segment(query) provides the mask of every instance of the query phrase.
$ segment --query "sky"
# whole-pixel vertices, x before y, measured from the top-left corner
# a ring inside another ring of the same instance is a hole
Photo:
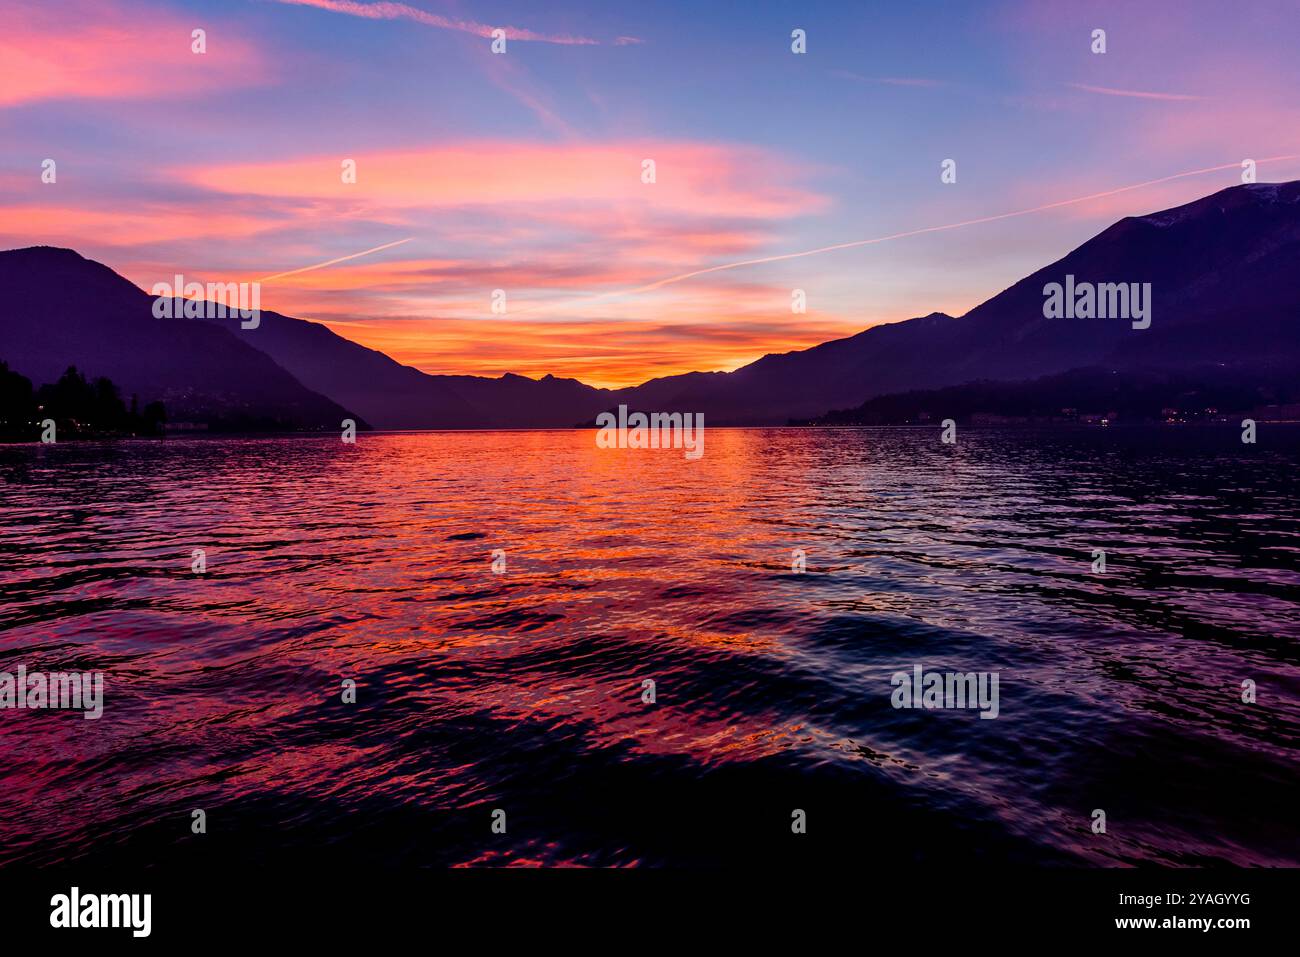
[[[678,372],[719,370],[937,310],[959,315],[1123,217],[1167,208],[1241,182],[1241,160],[1256,159],[1260,183],[1300,179],[1300,0],[1249,2],[766,2],[497,2],[493,0],[222,0],[218,2],[0,0],[0,248],[57,244],[103,262],[146,289],[179,273],[196,282],[262,281],[261,307],[325,323],[342,335],[429,372],[573,377],[596,386],[623,386]],[[793,30],[804,30],[806,53],[793,52]],[[955,161],[955,182],[942,182],[943,161]],[[793,290],[803,290],[807,311],[792,311]],[[1093,53],[1095,29],[1105,30],[1105,53]],[[55,160],[55,182],[42,181],[44,160]],[[194,53],[193,30],[203,29],[206,52]],[[492,311],[494,290],[504,291],[505,314]],[[504,30],[505,52],[492,52],[495,29]]]

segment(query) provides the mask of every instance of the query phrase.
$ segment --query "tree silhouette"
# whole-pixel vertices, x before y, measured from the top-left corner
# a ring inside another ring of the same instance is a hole
[[[73,365],[54,383],[44,385],[35,391],[27,378],[9,369],[6,362],[0,362],[0,438],[34,441],[40,433],[40,422],[47,418],[55,421],[60,438],[85,438],[161,434],[166,415],[163,403],[155,401],[146,404],[142,413],[137,412],[137,397],[133,396],[129,411],[117,387],[109,378],[100,377],[90,381]]]

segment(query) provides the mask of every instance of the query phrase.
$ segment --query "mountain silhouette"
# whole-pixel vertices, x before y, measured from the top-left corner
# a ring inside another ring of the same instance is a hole
[[[383,353],[352,342],[320,324],[263,310],[259,328],[247,331],[248,339],[311,390],[327,395],[356,412],[376,428],[393,429],[527,428],[566,427],[594,414],[607,402],[607,393],[573,380],[548,376],[538,381],[509,373],[496,379],[463,375],[431,375],[399,363]],[[212,319],[207,321],[238,330],[239,319]]]
[[[55,382],[70,365],[96,376],[108,376],[125,394],[165,403],[171,420],[195,420],[226,428],[339,429],[342,419],[356,416],[334,401],[307,388],[262,351],[226,329],[198,321],[153,318],[154,298],[108,268],[65,248],[33,247],[0,253],[0,286],[4,291],[0,315],[0,359],[34,382]]]
[[[1024,380],[1085,367],[1104,366],[1121,370],[1187,368],[1206,363],[1271,367],[1296,364],[1300,349],[1300,183],[1234,186],[1175,209],[1121,220],[1071,252],[957,318],[939,313],[873,328],[802,351],[767,356],[730,374],[677,376],[631,390],[635,405],[652,398],[656,408],[702,411],[712,424],[771,424],[854,406],[876,396],[917,389],[931,389],[978,380]],[[1044,284],[1064,281],[1069,274],[1081,282],[1152,283],[1153,312],[1150,328],[1138,329],[1118,319],[1048,319],[1043,316]],[[654,396],[637,394],[653,386]]]
[[[106,267],[63,248],[35,247],[0,253],[0,281],[4,282],[0,359],[33,381],[52,381],[70,364],[113,379],[127,392],[166,402],[171,419],[260,417],[300,428],[334,428],[349,415],[378,429],[572,427],[622,403],[645,410],[701,412],[709,425],[773,425],[857,406],[877,396],[984,380],[1023,381],[1083,368],[1179,371],[1209,364],[1244,372],[1300,366],[1300,183],[1238,185],[1176,208],[1121,220],[1077,248],[957,318],[940,313],[884,325],[804,350],[768,355],[733,372],[697,372],[658,378],[628,389],[597,389],[572,379],[427,374],[344,338],[320,324],[264,310],[258,329],[240,330],[238,320],[154,319],[152,297]],[[1044,285],[1065,282],[1068,274],[1078,283],[1151,283],[1151,327],[1137,330],[1125,319],[1044,318]]]

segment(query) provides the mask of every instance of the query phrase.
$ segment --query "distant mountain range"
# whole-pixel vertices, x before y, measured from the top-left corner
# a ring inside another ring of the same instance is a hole
[[[112,378],[125,395],[138,395],[141,401],[163,400],[171,420],[196,420],[227,428],[335,428],[349,413],[340,404],[308,388],[244,336],[202,321],[154,319],[152,297],[107,267],[67,249],[36,247],[0,253],[0,360],[7,361],[11,369],[38,384],[55,382],[70,365],[89,375]]]
[[[1172,423],[1182,424],[1239,423],[1246,417],[1265,422],[1300,422],[1300,371],[1295,367],[1228,367],[1215,364],[1188,370],[1152,370],[1078,369],[1030,380],[973,382],[931,390],[917,390],[875,397],[852,409],[834,411],[801,424],[829,426],[934,425],[948,418],[962,424],[1003,426],[1057,424]]]
[[[111,270],[64,248],[36,247],[0,252],[0,359],[35,382],[54,382],[69,364],[120,383],[124,393],[166,402],[170,418],[209,422],[215,427],[336,428],[344,417],[382,429],[568,427],[592,421],[599,412],[624,404],[648,411],[702,412],[708,425],[769,425],[811,419],[892,393],[939,389],[980,380],[1023,381],[1086,368],[1147,375],[1177,373],[1212,367],[1248,376],[1255,370],[1272,379],[1300,362],[1300,182],[1234,186],[1178,208],[1119,221],[1078,248],[957,318],[940,313],[872,328],[807,350],[769,355],[733,372],[692,373],[655,379],[630,389],[597,389],[572,379],[429,375],[339,336],[321,324],[263,310],[258,329],[240,329],[237,320],[155,319],[151,296]],[[1151,283],[1153,308],[1150,329],[1136,329],[1124,319],[1045,319],[1043,287],[1069,275],[1079,282]]]

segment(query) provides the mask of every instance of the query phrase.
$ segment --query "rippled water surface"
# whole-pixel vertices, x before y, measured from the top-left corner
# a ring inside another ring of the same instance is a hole
[[[96,722],[67,711],[0,711],[0,863],[259,863],[699,865],[941,863],[1024,861],[1058,864],[1293,864],[1300,863],[1297,640],[1300,636],[1300,521],[1297,431],[1272,425],[1249,447],[1233,431],[963,432],[956,447],[941,446],[937,430],[709,430],[704,458],[688,462],[679,451],[597,450],[590,432],[363,434],[355,446],[316,436],[0,447],[0,670],[104,671],[105,715]],[[982,721],[975,710],[902,710],[891,707],[891,674],[913,667],[999,673],[1000,716]],[[191,834],[191,811],[205,809],[209,833]],[[792,809],[807,812],[808,834],[791,834]],[[1093,548],[1107,550],[1107,572],[1093,574]],[[193,549],[206,550],[207,573],[191,572]],[[792,574],[792,550],[805,550],[807,573]],[[489,829],[496,808],[507,812],[507,834]],[[1091,832],[1093,809],[1106,811],[1107,833]],[[343,680],[356,680],[357,703],[342,702]],[[1258,702],[1242,703],[1243,680],[1256,682]],[[657,702],[642,703],[643,680],[656,682]],[[493,550],[505,550],[505,573],[492,573]]]

